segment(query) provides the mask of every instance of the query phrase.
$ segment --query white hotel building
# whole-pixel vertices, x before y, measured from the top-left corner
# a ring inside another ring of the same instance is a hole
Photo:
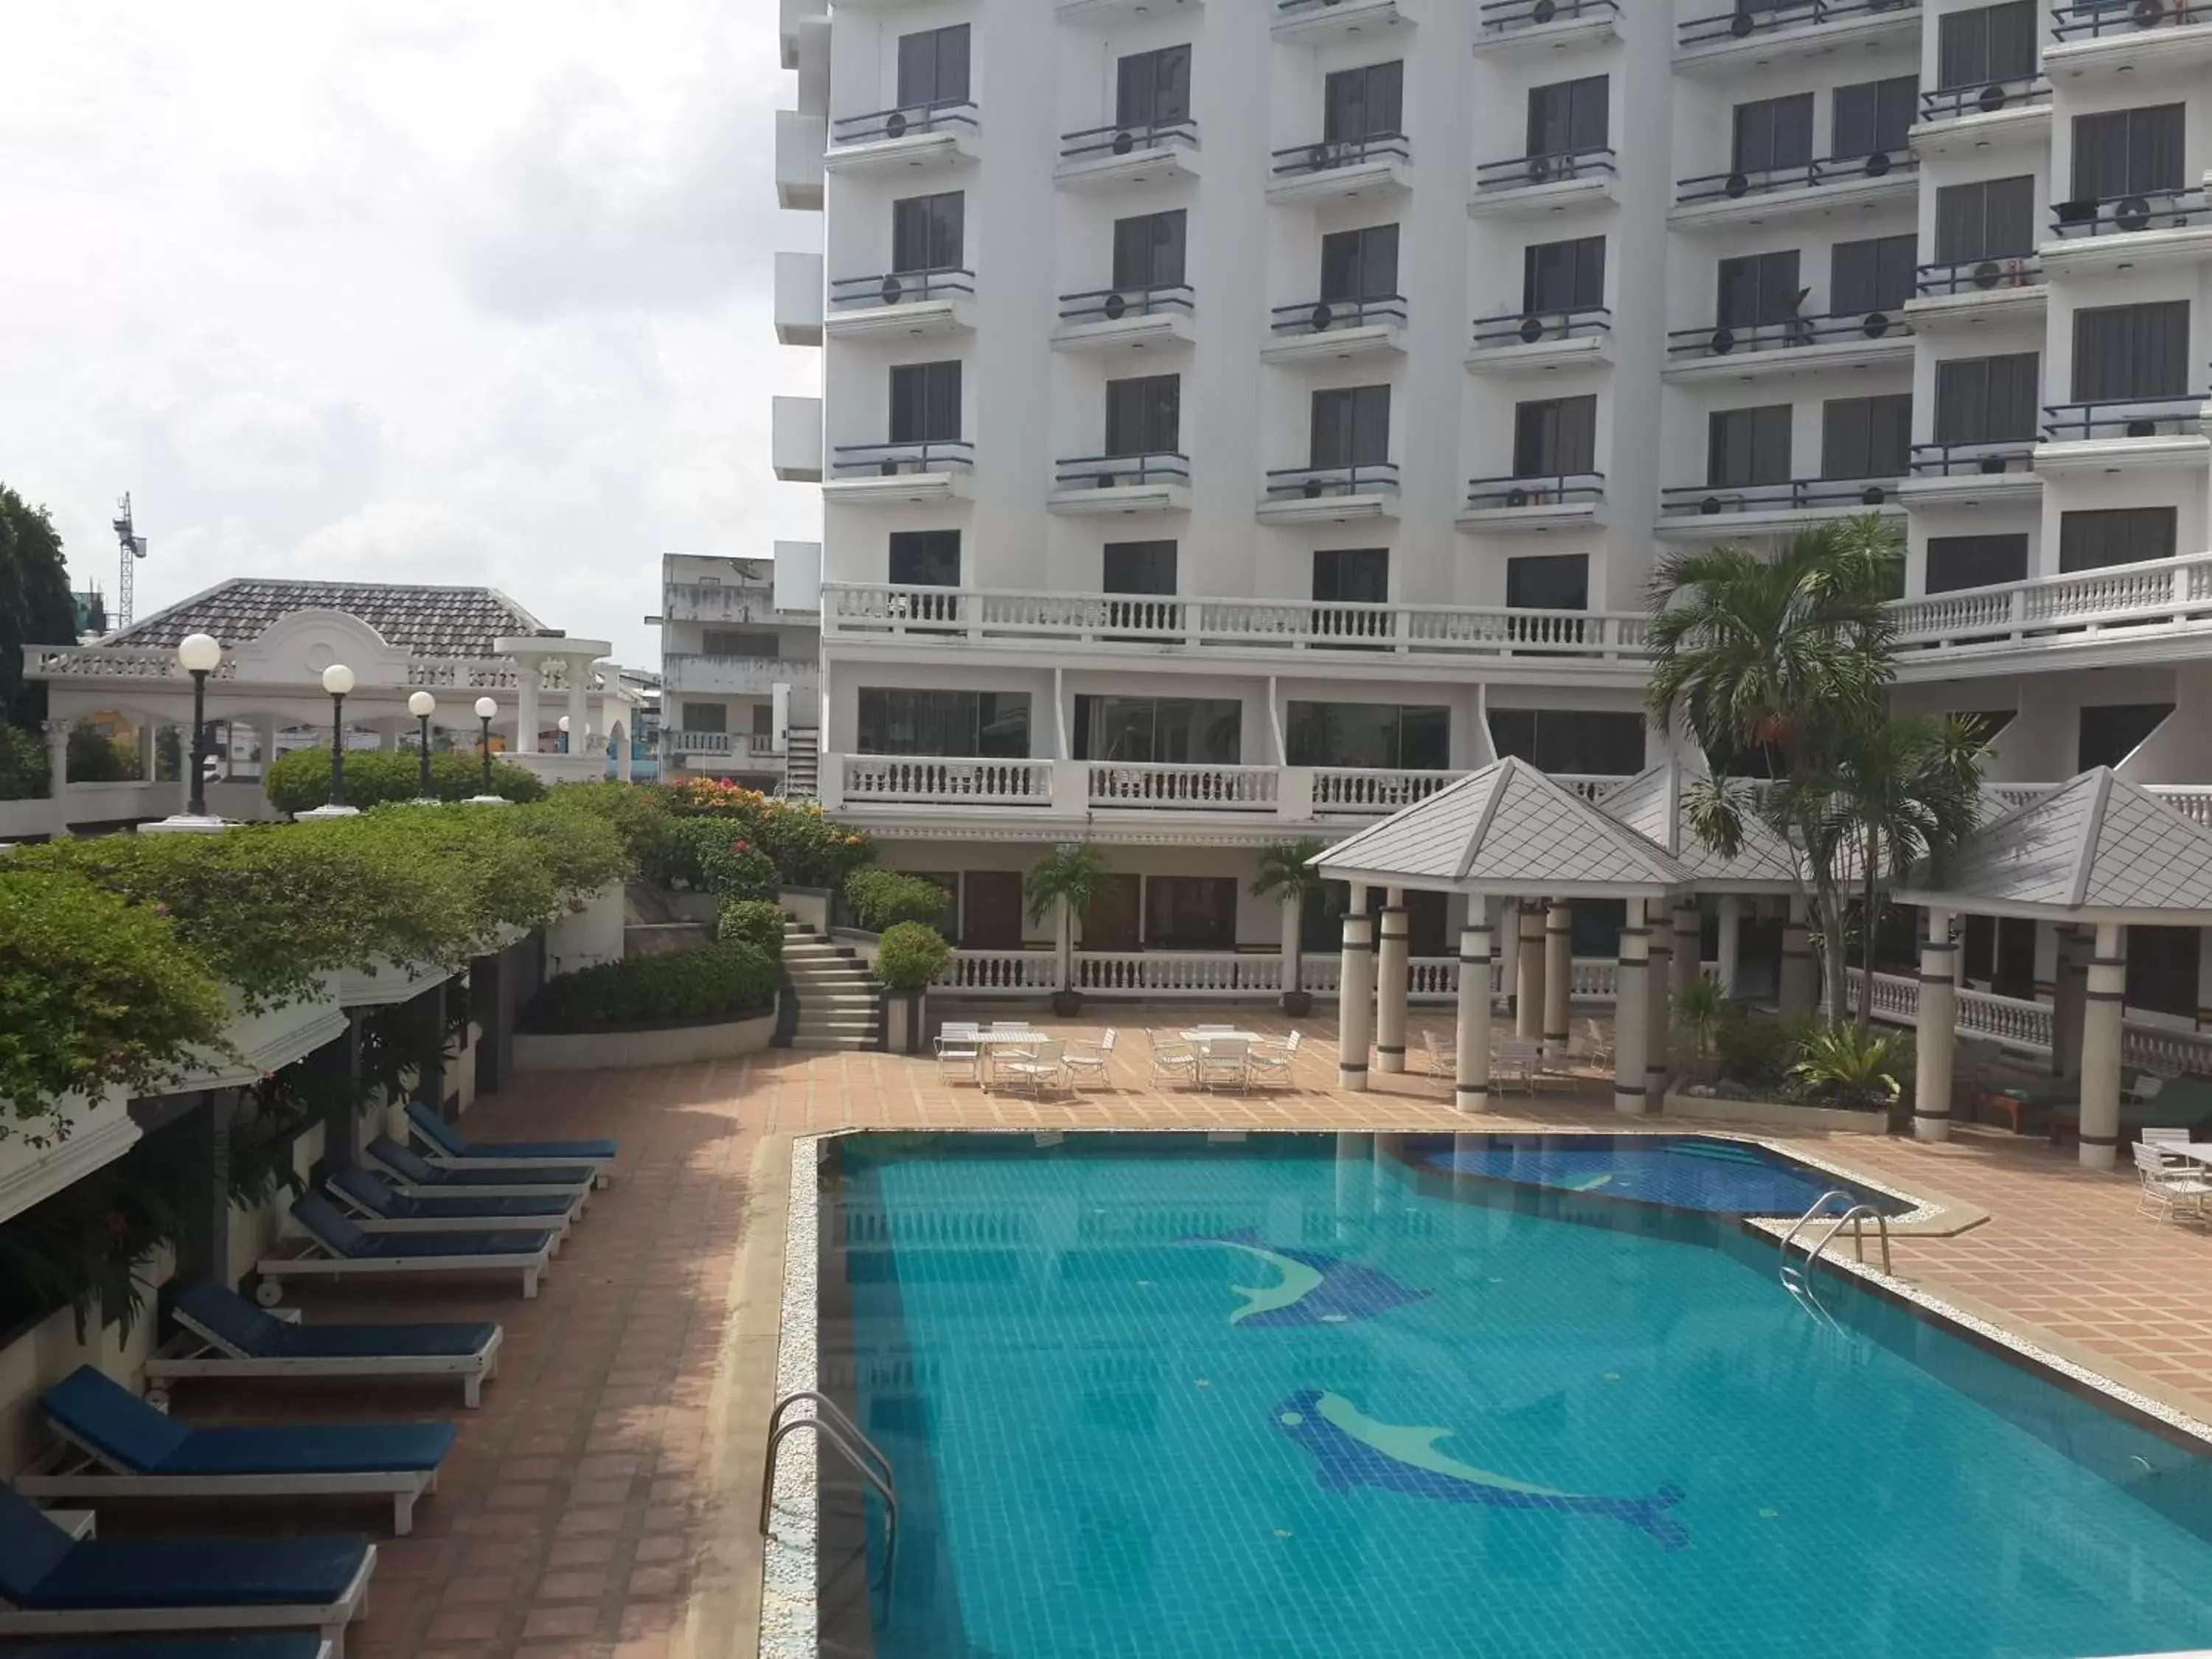
[[[822,348],[822,397],[777,401],[775,471],[823,485],[821,797],[883,839],[890,863],[957,880],[963,947],[1003,954],[1043,938],[1019,913],[1018,872],[1049,844],[1087,836],[1108,849],[1121,890],[1086,927],[1092,988],[1262,983],[1280,943],[1280,908],[1248,891],[1259,844],[1347,831],[1501,753],[1592,779],[1629,774],[1659,753],[1641,718],[1646,580],[1666,547],[1771,535],[1822,517],[1881,510],[1909,536],[1900,708],[1986,714],[1997,731],[1994,781],[2047,783],[2103,762],[2147,784],[2212,784],[2212,451],[2204,424],[2212,348],[2212,8],[2197,0],[1984,4],[1970,0],[782,0],[781,47],[798,88],[775,133],[779,200],[823,213],[820,249],[781,257],[778,336]],[[2145,1018],[2191,1024],[2212,982],[2197,939],[2136,929],[2130,1000]],[[1981,923],[1967,935],[1968,978],[2024,998],[2053,978],[2051,930]],[[1442,908],[1413,916],[1415,957],[1446,953]]]

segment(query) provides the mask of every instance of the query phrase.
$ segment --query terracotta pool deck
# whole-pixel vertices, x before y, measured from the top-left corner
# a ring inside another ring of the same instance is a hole
[[[180,1417],[455,1415],[461,1441],[410,1538],[384,1540],[368,1616],[348,1644],[358,1659],[751,1659],[761,1586],[755,1524],[762,1431],[771,1398],[789,1137],[843,1128],[1453,1129],[1620,1126],[1595,1079],[1583,1097],[1520,1098],[1478,1120],[1454,1113],[1443,1079],[1378,1076],[1370,1093],[1338,1093],[1328,1022],[1308,1019],[1297,1091],[1226,1097],[1149,1088],[1142,1041],[1126,1025],[1109,1090],[1034,1102],[939,1083],[930,1063],[879,1054],[789,1052],[646,1072],[532,1075],[471,1115],[468,1129],[480,1137],[619,1134],[623,1152],[616,1185],[599,1196],[533,1303],[495,1288],[301,1297],[310,1318],[497,1318],[508,1332],[500,1373],[477,1413],[459,1412],[456,1391],[185,1391]],[[2134,1175],[2082,1172],[2070,1150],[1972,1129],[1943,1144],[1760,1129],[1762,1139],[1802,1146],[1908,1190],[1936,1191],[1988,1212],[1988,1222],[1952,1237],[1898,1239],[1896,1271],[1923,1288],[2194,1415],[2212,1419],[2212,1232],[2137,1215]],[[341,1508],[285,1515],[286,1530],[337,1530],[374,1522]],[[272,1529],[273,1516],[239,1507],[210,1522],[226,1531]],[[1147,1008],[1142,1022],[1164,1030],[1198,1013]],[[1237,1015],[1246,1027],[1283,1030],[1285,1020]],[[1096,1018],[1066,1029],[1093,1035]]]

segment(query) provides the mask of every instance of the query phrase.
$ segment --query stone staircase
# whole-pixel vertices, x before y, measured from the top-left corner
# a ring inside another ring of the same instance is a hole
[[[851,948],[830,942],[793,921],[786,921],[783,963],[797,1013],[790,1046],[798,1049],[858,1050],[880,1047],[879,996],[871,975],[859,964]]]
[[[819,766],[818,729],[793,726],[788,731],[783,795],[796,799],[818,799]]]

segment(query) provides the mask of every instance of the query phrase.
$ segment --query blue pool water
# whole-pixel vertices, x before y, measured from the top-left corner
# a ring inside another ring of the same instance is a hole
[[[2136,1654],[2212,1644],[2212,1461],[1840,1281],[1822,1289],[1838,1329],[1814,1319],[1777,1284],[1775,1249],[1710,1205],[1626,1201],[1574,1183],[1474,1174],[1485,1139],[1449,1138],[1072,1136],[1048,1148],[1026,1137],[852,1136],[841,1140],[824,1182],[823,1372],[894,1462],[902,1508],[894,1583],[878,1601],[874,1651],[890,1659],[1416,1659],[1419,1656],[1772,1656],[1814,1641],[1915,1659]],[[841,1528],[825,1519],[824,1564],[835,1558]]]

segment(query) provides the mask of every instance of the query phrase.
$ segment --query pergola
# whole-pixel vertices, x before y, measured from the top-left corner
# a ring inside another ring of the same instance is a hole
[[[1456,1103],[1462,1111],[1488,1108],[1496,908],[1507,901],[1547,900],[1542,1003],[1546,1040],[1565,1043],[1571,981],[1570,900],[1619,899],[1626,904],[1616,985],[1614,1104],[1620,1112],[1642,1114],[1648,1105],[1650,1012],[1656,998],[1663,1008],[1664,981],[1651,989],[1650,920],[1662,916],[1674,897],[1695,885],[1692,872],[1674,855],[1526,763],[1509,757],[1494,763],[1334,847],[1310,861],[1323,877],[1349,883],[1352,895],[1344,919],[1340,983],[1340,1087],[1365,1089],[1371,1045],[1382,1071],[1403,1069],[1407,994],[1407,940],[1404,893],[1407,888],[1464,895],[1470,905],[1461,938],[1455,1065]],[[1368,888],[1385,890],[1378,949],[1365,910]],[[1525,1021],[1534,988],[1528,952],[1523,951],[1518,989]]]
[[[1915,1127],[1921,1139],[1948,1137],[1957,1012],[1952,918],[1960,913],[2030,920],[2094,930],[2085,994],[2075,1000],[2063,975],[2053,1010],[2054,1051],[2081,1055],[2079,1158],[2087,1168],[2110,1168],[2117,1159],[2123,1050],[2126,927],[2212,925],[2212,833],[2149,793],[2099,767],[1976,830],[1934,869],[1919,869],[1893,898],[1928,908],[1920,972]]]

